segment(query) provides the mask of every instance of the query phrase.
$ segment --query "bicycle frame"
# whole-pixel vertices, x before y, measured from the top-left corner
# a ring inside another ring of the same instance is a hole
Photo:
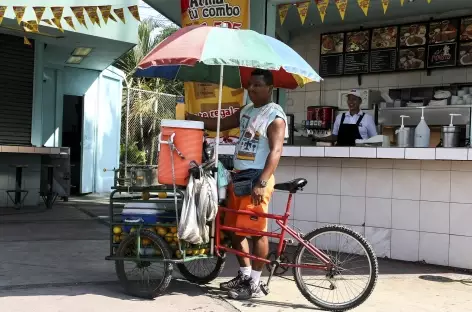
[[[298,265],[294,263],[283,262],[278,265],[284,267],[307,268],[318,270],[323,270],[330,269],[334,266],[329,257],[322,252],[309,242],[305,241],[302,236],[287,225],[290,214],[290,208],[293,194],[289,192],[288,200],[286,206],[285,214],[281,215],[258,213],[250,211],[239,210],[235,210],[223,207],[219,207],[215,224],[215,252],[219,257],[221,250],[243,257],[269,264],[273,261],[243,252],[221,245],[220,238],[220,230],[232,232],[241,232],[253,236],[260,236],[271,237],[279,239],[276,258],[279,259],[286,246],[285,233],[287,233],[295,239],[314,255],[323,263],[322,265],[314,264],[302,264]],[[280,234],[271,232],[259,231],[247,228],[241,228],[226,226],[221,224],[220,217],[222,212],[227,212],[242,215],[246,215],[260,217],[275,220],[276,224],[282,229]]]

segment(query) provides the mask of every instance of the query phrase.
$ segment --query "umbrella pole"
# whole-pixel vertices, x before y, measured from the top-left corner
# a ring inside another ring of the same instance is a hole
[[[217,123],[217,128],[215,142],[215,166],[216,170],[215,174],[215,178],[217,185],[217,192],[219,195],[218,184],[218,170],[217,172],[218,166],[219,147],[220,137],[221,112],[223,90],[224,66],[225,65],[220,65],[220,72],[219,91],[218,100]],[[215,227],[216,217],[212,222],[212,230],[210,244],[210,254],[214,256],[214,243],[215,231]]]

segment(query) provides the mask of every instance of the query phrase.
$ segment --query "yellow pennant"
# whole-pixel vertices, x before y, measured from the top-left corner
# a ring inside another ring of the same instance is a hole
[[[32,46],[32,45],[28,38],[26,37],[24,37],[24,44],[27,45]]]
[[[51,20],[47,19],[43,19],[40,21],[49,24],[47,25],[53,26],[53,22],[52,24]]]
[[[345,14],[347,7],[347,1],[349,0],[335,0],[335,2],[339,12],[342,19],[343,20],[344,20]]]
[[[73,20],[71,16],[66,16],[68,17],[64,17],[64,19],[71,28],[75,31],[76,30],[75,28],[75,24],[74,26]]]
[[[125,20],[124,12],[123,8],[118,8],[120,9],[114,9],[114,13],[118,16],[123,23],[126,23],[126,18]]]
[[[57,28],[62,32],[64,33],[64,30],[61,23],[61,20],[57,18],[53,18],[52,21]]]
[[[21,25],[21,22],[25,12],[26,6],[13,6],[14,11],[18,24]]]
[[[297,8],[297,10],[299,14],[302,24],[303,25],[304,25],[308,12],[309,7],[310,3],[311,2],[301,2],[303,3],[298,3],[296,4]]]
[[[366,16],[368,15],[368,11],[370,3],[370,0],[358,0],[358,4],[360,8],[361,8],[365,15]]]
[[[384,12],[385,15],[387,10],[388,9],[389,1],[390,0],[382,0],[382,5]]]
[[[400,0],[400,3],[402,7],[404,4],[404,0]]]
[[[25,32],[29,32],[38,33],[39,31],[39,25],[36,20],[29,20],[31,21],[23,22],[23,28]]]
[[[100,20],[97,11],[97,6],[86,6],[85,9],[89,17],[92,22],[92,24],[98,24],[101,28],[100,24]]]
[[[63,13],[64,7],[52,7],[50,8],[54,17],[54,19],[56,19],[60,21],[62,17]]]
[[[427,0],[427,3],[430,4],[431,2],[431,0]]]
[[[326,13],[327,8],[329,4],[329,0],[316,0],[317,7],[319,11],[319,12],[322,22],[324,22],[324,20]]]
[[[87,28],[87,26],[85,20],[84,12],[84,8],[83,6],[80,6],[76,7],[71,7],[71,9],[79,23]]]
[[[132,5],[134,6],[128,6],[128,9],[132,15],[137,21],[141,21],[140,19],[139,10],[137,5]]]
[[[0,24],[2,23],[6,9],[7,9],[7,6],[0,6]]]
[[[291,4],[281,4],[283,5],[279,5],[278,10],[279,17],[280,21],[280,23],[282,26],[287,16],[289,8],[291,7]]]
[[[107,23],[109,18],[112,19],[114,18],[110,18],[111,14],[111,5],[107,5],[105,6],[98,6],[99,9],[101,13],[103,19],[105,23],[106,25]]]
[[[37,21],[37,23],[41,23],[40,22],[45,11],[46,7],[33,7],[33,11],[34,10]]]

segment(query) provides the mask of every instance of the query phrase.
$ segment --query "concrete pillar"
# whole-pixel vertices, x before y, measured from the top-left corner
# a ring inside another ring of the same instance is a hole
[[[42,109],[43,87],[44,54],[44,50],[45,48],[44,43],[39,40],[35,40],[35,50],[34,73],[33,92],[32,115],[31,137],[31,141],[32,145],[37,146],[42,146]]]

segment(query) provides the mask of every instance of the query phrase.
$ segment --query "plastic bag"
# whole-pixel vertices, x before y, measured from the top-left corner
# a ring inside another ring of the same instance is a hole
[[[195,181],[192,175],[190,175],[189,182],[187,186],[186,192],[183,203],[180,222],[178,226],[178,235],[179,239],[183,240],[192,244],[202,244],[202,239],[200,233],[200,227],[198,223],[197,216],[197,207],[195,203],[196,196],[195,195],[195,189],[198,185],[195,184]]]

